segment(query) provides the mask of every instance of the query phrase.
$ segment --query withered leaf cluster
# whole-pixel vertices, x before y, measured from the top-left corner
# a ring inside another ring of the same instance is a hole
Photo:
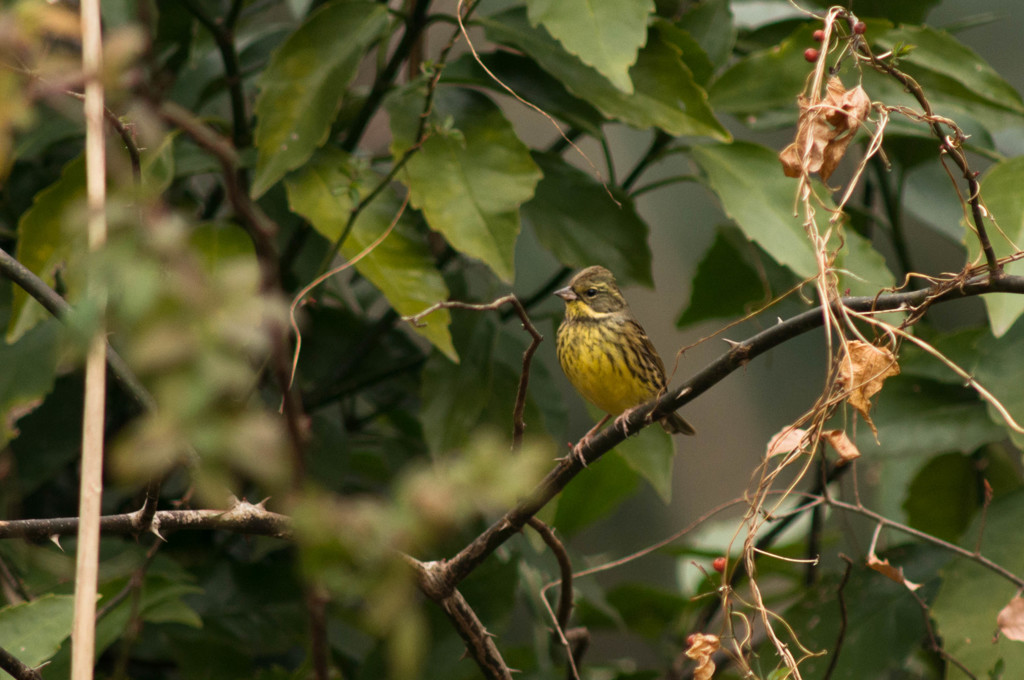
[[[815,104],[802,95],[799,99],[800,112],[796,139],[779,154],[785,174],[790,177],[799,177],[806,173],[818,172],[823,181],[827,181],[838,165],[860,126],[866,118],[871,108],[870,99],[860,85],[848,91],[838,77],[832,77],[827,84],[825,98]]]

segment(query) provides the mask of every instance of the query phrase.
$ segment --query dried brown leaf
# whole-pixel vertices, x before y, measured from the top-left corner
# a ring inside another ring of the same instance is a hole
[[[833,448],[838,454],[840,458],[840,464],[844,464],[855,460],[861,456],[859,450],[843,430],[828,430],[821,433],[821,438]]]
[[[825,100],[814,104],[801,95],[798,99],[800,111],[796,139],[779,154],[785,174],[790,177],[798,177],[805,173],[818,172],[823,181],[827,181],[845,154],[859,127],[866,119],[871,107],[870,100],[861,85],[847,91],[838,77],[832,77],[827,84]]]
[[[787,454],[800,448],[807,431],[800,428],[794,428],[788,426],[776,434],[768,441],[766,457],[771,457],[777,455]]]
[[[711,680],[716,667],[711,657],[720,647],[720,641],[718,636],[699,633],[693,633],[687,639],[689,646],[685,653],[687,657],[696,661],[698,665],[693,674],[694,680]]]
[[[1010,640],[1019,641],[1024,641],[1024,598],[1017,596],[1012,599],[997,615],[997,622],[1000,632]]]
[[[904,575],[902,568],[891,565],[887,559],[881,560],[873,553],[868,556],[867,565],[870,568],[880,573],[895,582],[903,585],[912,591],[915,591],[921,587],[921,584],[915,583],[908,580]]]
[[[890,349],[855,340],[847,343],[847,356],[843,359],[838,383],[848,391],[847,402],[858,411],[864,420],[877,435],[877,431],[870,417],[871,399],[881,389],[886,378],[899,374],[900,370],[895,356]]]

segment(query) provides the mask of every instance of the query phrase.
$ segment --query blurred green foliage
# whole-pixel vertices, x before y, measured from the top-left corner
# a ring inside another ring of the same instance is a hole
[[[526,443],[512,452],[513,409],[529,337],[511,310],[437,309],[415,326],[401,319],[446,299],[485,303],[513,290],[549,339],[561,314],[550,294],[575,267],[605,264],[626,284],[654,286],[653,262],[683,261],[653,244],[660,229],[706,245],[684,287],[660,290],[664,310],[681,328],[733,322],[817,273],[816,254],[796,213],[796,182],[783,176],[776,154],[798,120],[796,101],[813,69],[805,55],[822,23],[782,0],[518,1],[461,5],[476,54],[468,54],[451,4],[352,0],[155,0],[104,2],[107,99],[121,130],[107,129],[110,241],[98,254],[84,252],[83,120],[78,99],[78,17],[62,3],[21,0],[0,7],[0,246],[68,300],[73,309],[58,324],[22,287],[0,278],[0,444],[0,521],[75,515],[82,346],[105,310],[110,343],[153,397],[155,410],[112,381],[106,426],[110,450],[104,513],[134,512],[146,480],[163,477],[161,507],[229,507],[232,496],[261,501],[294,519],[293,541],[210,531],[103,540],[97,670],[100,678],[313,678],[319,639],[333,678],[468,678],[480,676],[448,618],[420,595],[402,554],[424,561],[449,559],[530,491],[583,430],[566,415],[575,404],[544,346],[533,362],[524,408]],[[865,566],[868,522],[825,511],[791,525],[769,548],[783,557],[821,556],[817,568],[762,560],[758,582],[794,649],[807,648],[802,677],[821,679],[838,651],[832,678],[966,678],[946,654],[981,678],[1021,664],[1019,642],[988,643],[1014,584],[941,548],[889,530],[877,550],[924,587],[915,594]],[[870,505],[914,529],[982,553],[1020,575],[1021,434],[933,355],[905,343],[899,375],[877,397],[875,425],[856,432]],[[838,24],[828,63],[849,88],[862,81],[871,99],[891,108],[882,161],[870,163],[828,240],[838,291],[871,296],[898,284],[919,265],[929,243],[940,242],[966,265],[979,249],[926,124],[895,107],[918,107],[902,85],[843,52],[851,27]],[[694,625],[737,645],[758,678],[785,677],[784,666],[751,611],[704,619],[722,582],[710,558],[738,554],[737,521],[719,520],[644,560],[669,563],[678,580],[667,587],[626,566],[617,580],[577,579],[575,619],[603,640],[582,660],[583,678],[658,678],[679,664]],[[1024,126],[1022,98],[995,68],[928,18],[937,1],[854,2],[869,46],[919,81],[935,110],[965,129],[1000,255],[1013,255],[1023,239],[1020,159],[1010,156]],[[459,587],[521,678],[565,677],[540,589],[560,576],[548,550],[533,536],[507,541]],[[61,544],[0,540],[0,645],[51,678],[67,677],[73,539]],[[611,558],[580,555],[572,541],[642,495],[670,500],[674,446],[659,428],[647,428],[572,481],[541,514],[565,541],[576,571]],[[1023,297],[1002,293],[954,322],[916,318],[912,331],[984,384],[1018,422],[1024,422]],[[665,195],[682,183],[698,183],[723,209],[705,220],[679,201],[670,226],[651,218],[650,194]],[[299,351],[292,385],[301,410],[290,424],[282,413],[282,346]],[[765,327],[811,306],[812,285],[756,320]],[[823,226],[835,206],[826,187],[815,183]],[[331,267],[345,265],[299,302],[298,292]],[[194,133],[212,131],[231,153],[218,155]],[[266,240],[242,205],[275,225]],[[194,118],[175,126],[170,103]],[[729,660],[715,678],[742,677]],[[284,342],[293,300],[297,333]],[[851,157],[865,150],[869,136],[861,131]],[[842,550],[855,558],[847,579]],[[750,469],[719,471],[747,479]]]

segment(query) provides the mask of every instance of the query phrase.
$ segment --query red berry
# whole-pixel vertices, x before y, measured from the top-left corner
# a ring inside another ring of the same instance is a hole
[[[866,24],[862,21],[857,21],[853,27],[853,31],[855,34],[862,35],[866,32]]]
[[[824,31],[822,29],[818,29],[813,32],[812,36],[813,40],[820,43],[823,42],[825,35]]]
[[[811,63],[815,63],[818,59],[820,55],[819,49],[814,48],[807,48],[804,53],[805,60]]]
[[[714,570],[719,573],[724,573],[726,566],[726,558],[721,556],[716,558],[715,558],[712,565]]]

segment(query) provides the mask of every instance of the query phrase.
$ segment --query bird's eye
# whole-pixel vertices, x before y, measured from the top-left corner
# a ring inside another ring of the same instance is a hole
[[[585,291],[585,295],[588,297],[594,297],[598,292],[596,288],[590,288]]]

